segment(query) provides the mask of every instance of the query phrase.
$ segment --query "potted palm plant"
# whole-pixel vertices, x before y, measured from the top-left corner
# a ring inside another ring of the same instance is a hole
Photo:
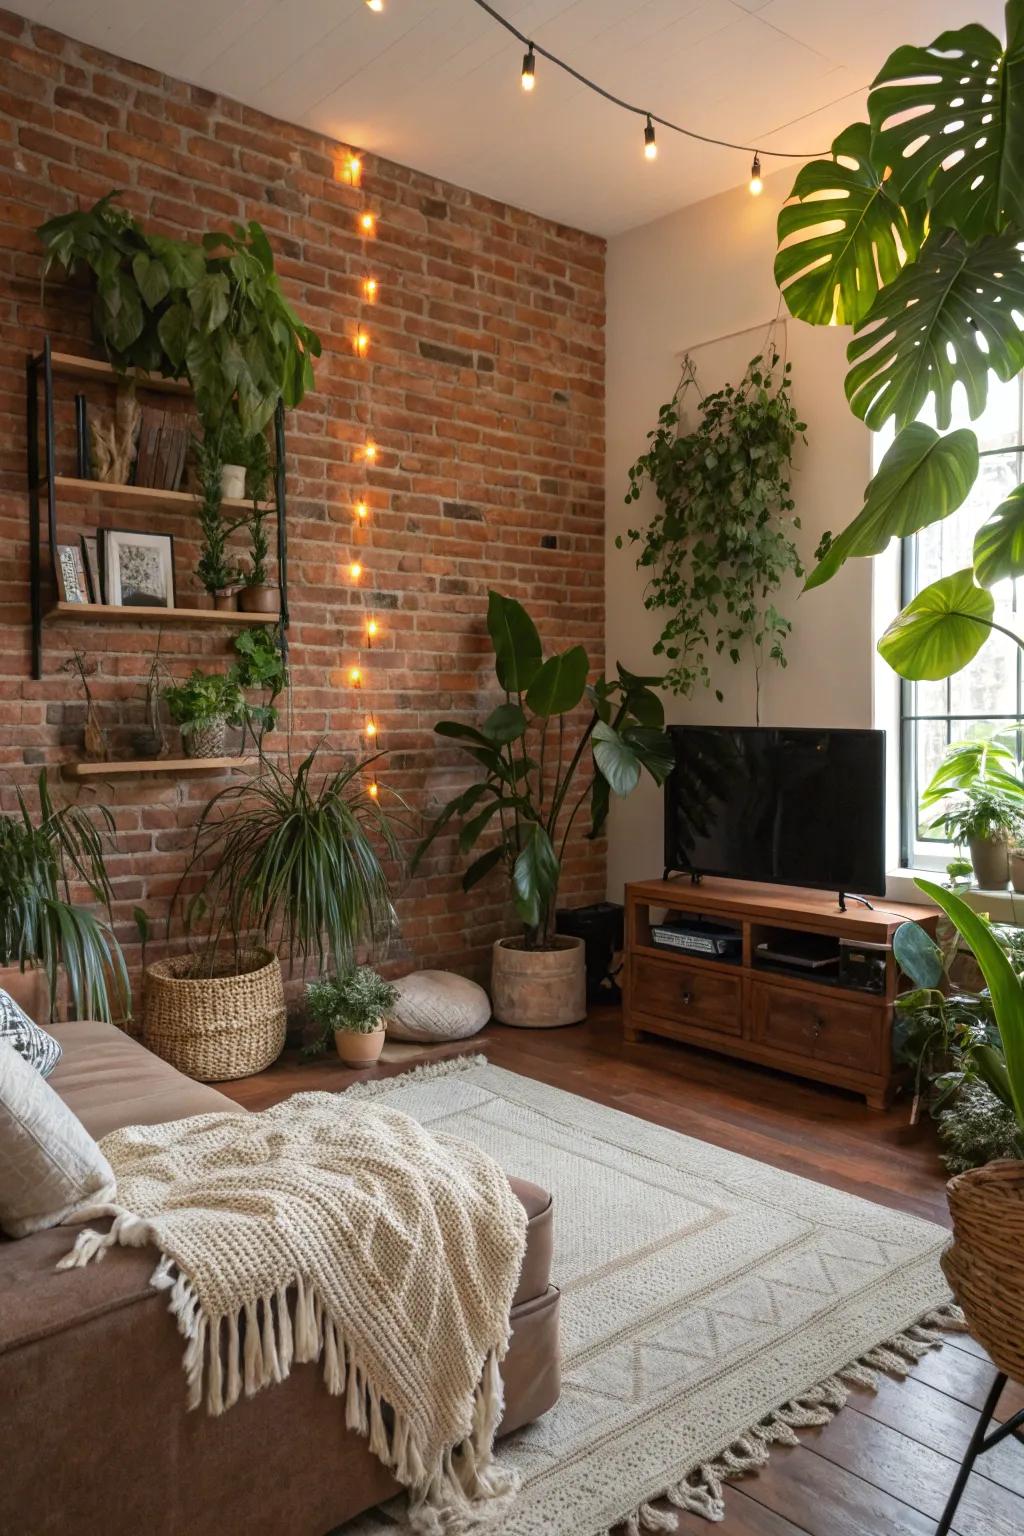
[[[44,770],[37,781],[38,813],[33,814],[19,788],[17,814],[0,816],[0,986],[4,986],[4,970],[34,970],[38,978],[35,1007],[39,1017],[54,1016],[59,975],[66,977],[71,1010],[78,1017],[112,1020],[125,1017],[129,1011],[130,991],[124,959],[110,922],[112,893],[104,858],[104,836],[113,837],[114,825],[110,812],[101,805],[93,815],[77,806],[53,804]],[[106,921],[71,899],[72,884],[79,882],[106,913]]]
[[[959,849],[967,845],[977,884],[981,889],[998,890],[1008,887],[1010,871],[1010,850],[1024,830],[1024,797],[1010,797],[1003,789],[978,781],[954,799],[930,825],[942,827],[947,839]]]
[[[620,666],[615,681],[602,676],[588,685],[589,660],[582,645],[544,659],[540,636],[531,618],[517,601],[491,591],[486,622],[494,650],[496,675],[503,697],[478,728],[459,721],[440,721],[434,731],[466,752],[481,771],[475,782],[450,800],[436,816],[412,863],[415,870],[442,829],[454,820],[460,824],[459,851],[467,854],[490,832],[490,845],[471,862],[461,882],[467,892],[495,869],[503,870],[523,929],[519,935],[496,940],[492,955],[492,1007],[499,1022],[526,1027],[548,1027],[577,1022],[586,1015],[584,941],[554,933],[561,864],[571,831],[582,811],[589,815],[591,838],[599,835],[607,818],[611,795],[627,796],[645,771],[660,785],[674,766],[674,751],[663,729],[663,705],[653,689],[661,679],[634,676]],[[575,714],[586,700],[587,715]]]
[[[369,966],[356,966],[347,969],[332,978],[324,977],[313,982],[306,988],[306,1002],[311,1017],[318,1029],[318,1034],[306,1049],[307,1054],[319,1054],[332,1036],[339,1056],[345,1064],[354,1067],[367,1067],[379,1060],[385,1037],[387,1013],[398,996],[396,988]]]

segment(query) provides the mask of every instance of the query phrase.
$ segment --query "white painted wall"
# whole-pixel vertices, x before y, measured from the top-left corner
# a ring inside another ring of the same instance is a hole
[[[686,349],[694,354],[704,391],[739,379],[746,363],[759,349],[779,303],[773,272],[776,215],[796,172],[788,169],[767,178],[763,195],[754,199],[745,188],[724,193],[610,240],[607,267],[607,664],[612,671],[616,660],[639,672],[660,670],[650,649],[660,630],[660,615],[643,607],[643,577],[635,570],[635,549],[615,550],[614,538],[629,525],[641,527],[654,502],[650,492],[627,509],[624,499],[628,467],[643,450],[659,408],[673,393]],[[795,580],[780,595],[779,609],[794,621],[786,670],[769,669],[762,675],[761,718],[763,724],[863,727],[873,725],[874,635],[871,561],[852,561],[829,585],[801,597]],[[870,473],[870,435],[848,410],[843,387],[847,330],[812,327],[790,320],[779,334],[793,365],[793,399],[807,426],[807,442],[795,456],[794,495],[803,527],[796,540],[808,562],[824,528],[838,531],[858,512]],[[620,900],[624,881],[661,874],[661,793],[645,781],[633,796],[613,808],[609,844],[609,898]],[[754,719],[753,673],[749,664],[736,669],[726,662],[715,676],[725,702],[709,691],[689,699],[666,697],[667,719],[676,722],[751,724]]]

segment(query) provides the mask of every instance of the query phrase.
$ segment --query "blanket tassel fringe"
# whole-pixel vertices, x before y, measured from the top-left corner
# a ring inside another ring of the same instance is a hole
[[[417,1536],[472,1536],[497,1529],[514,1496],[517,1480],[493,1460],[491,1443],[503,1410],[503,1389],[497,1353],[489,1352],[474,1397],[466,1437],[431,1466],[425,1465],[407,1418],[384,1408],[363,1367],[354,1360],[337,1324],[327,1315],[315,1287],[302,1276],[268,1296],[246,1303],[238,1315],[210,1318],[202,1311],[195,1287],[169,1256],[162,1256],[150,1280],[155,1290],[168,1293],[168,1306],[185,1341],[184,1364],[188,1409],[204,1408],[217,1417],[239,1400],[287,1377],[293,1363],[321,1362],[327,1392],[344,1399],[345,1425],[366,1438],[370,1449],[409,1493],[408,1528]],[[114,1245],[138,1247],[153,1241],[149,1223],[122,1209],[108,1206],[91,1211],[89,1216],[115,1215],[108,1234],[81,1231],[71,1252],[57,1264],[60,1269],[80,1267],[101,1258]]]
[[[717,1457],[693,1470],[685,1479],[652,1495],[679,1509],[718,1523],[725,1518],[724,1483],[762,1467],[768,1462],[773,1444],[797,1445],[797,1429],[829,1423],[848,1401],[851,1385],[877,1390],[879,1371],[906,1377],[915,1362],[942,1342],[942,1332],[965,1331],[963,1313],[953,1304],[926,1313],[918,1323],[865,1354],[813,1388],[779,1407],[730,1443]],[[656,1508],[652,1502],[646,1502],[607,1530],[602,1536],[641,1536],[650,1532],[672,1532],[678,1529],[677,1516],[670,1510]]]

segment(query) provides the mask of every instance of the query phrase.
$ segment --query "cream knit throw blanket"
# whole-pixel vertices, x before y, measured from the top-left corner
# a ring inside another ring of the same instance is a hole
[[[165,1291],[184,1339],[188,1405],[219,1415],[239,1399],[287,1376],[293,1362],[321,1361],[327,1391],[344,1398],[345,1424],[368,1437],[369,1447],[410,1493],[410,1524],[425,1536],[457,1536],[491,1525],[515,1489],[492,1461],[492,1441],[503,1403],[499,1364],[509,1344],[509,1315],[525,1246],[526,1215],[501,1168],[466,1140],[430,1132],[400,1110],[310,1091],[261,1113],[225,1112],[112,1132],[100,1143],[117,1176],[117,1204],[88,1210],[86,1219],[114,1215],[109,1234],[83,1231],[59,1268],[84,1265],[113,1245],[155,1246],[162,1254],[151,1283]]]

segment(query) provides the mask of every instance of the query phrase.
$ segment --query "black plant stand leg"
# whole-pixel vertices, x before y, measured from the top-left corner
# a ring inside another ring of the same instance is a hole
[[[960,1467],[957,1477],[934,1536],[948,1536],[957,1509],[977,1457],[985,1448],[985,1437],[1007,1380],[1005,1373],[998,1373],[994,1381]]]

